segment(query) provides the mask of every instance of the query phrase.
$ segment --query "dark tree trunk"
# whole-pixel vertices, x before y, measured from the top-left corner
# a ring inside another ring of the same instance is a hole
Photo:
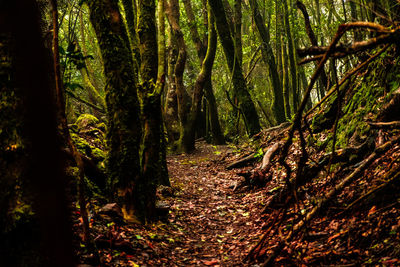
[[[256,0],[250,0],[253,17],[255,21],[260,38],[262,42],[262,53],[263,61],[268,65],[273,87],[274,97],[273,111],[274,111],[275,118],[278,124],[286,121],[285,116],[283,93],[282,87],[277,69],[275,58],[270,43],[269,33],[259,12],[258,6]]]
[[[107,137],[108,153],[106,166],[111,185],[111,189],[113,193],[117,193],[118,201],[122,206],[125,218],[129,220],[135,220],[134,216],[135,209],[139,216],[145,212],[140,199],[141,195],[135,195],[135,187],[141,172],[139,154],[141,131],[141,127],[139,117],[139,103],[137,93],[136,76],[131,53],[127,39],[126,30],[122,22],[122,18],[119,12],[117,1],[105,0],[90,0],[88,3],[90,11],[90,18],[96,33],[102,56],[107,85],[106,90],[106,99],[108,118],[109,116]]]
[[[126,26],[129,39],[129,41],[133,55],[134,60],[133,62],[135,69],[135,73],[137,73],[138,75],[138,71],[140,67],[140,54],[138,42],[138,38],[136,32],[137,23],[136,14],[137,13],[136,0],[121,0],[125,12],[126,22]]]
[[[14,248],[3,246],[4,238],[0,238],[1,253],[7,258],[2,260],[2,264],[9,266],[27,266],[33,264],[44,266],[74,266],[72,246],[72,227],[69,206],[66,194],[67,183],[64,171],[64,158],[61,151],[62,141],[57,131],[56,107],[54,103],[54,88],[49,73],[51,73],[50,61],[41,36],[39,9],[36,2],[32,0],[2,2],[0,12],[0,57],[0,99],[2,100],[1,111],[2,116],[1,125],[2,132],[0,136],[0,155],[1,215],[6,215],[10,210],[9,202],[13,197],[17,176],[24,188],[29,200],[33,202],[32,207],[38,218],[40,238],[35,240],[35,246],[41,249],[42,255],[33,255],[28,260],[23,257],[30,253],[22,250],[20,255],[11,255],[6,252]],[[34,228],[28,228],[23,240],[11,240],[18,245],[23,247],[29,237],[34,236]],[[4,217],[0,217],[0,234],[4,233]],[[41,256],[42,262],[35,262],[37,256]],[[16,256],[11,263],[7,261],[11,256]],[[3,195],[4,190],[12,190]],[[7,174],[3,176],[5,170]]]
[[[207,104],[212,106],[209,107],[211,112],[210,115],[212,138],[212,142],[215,144],[224,144],[224,136],[223,138],[221,127],[219,123],[218,110],[215,100],[215,96],[214,96],[211,78],[211,71],[208,78],[206,77],[207,80],[204,85],[204,94],[207,99]],[[193,13],[191,2],[188,0],[184,0],[185,10],[188,18],[192,39],[195,44],[196,50],[201,65],[206,55],[208,42],[206,35],[201,39],[196,26],[196,22],[194,12]],[[211,30],[208,20],[208,15],[206,15],[204,20],[204,24],[208,26],[208,34],[216,34],[214,24]],[[207,9],[207,1],[203,1],[204,8]]]
[[[236,56],[234,43],[231,31],[227,20],[222,0],[212,0],[214,1],[209,1],[212,11],[215,17],[218,34],[221,43],[223,47],[225,56],[230,70],[233,76],[232,78],[233,88],[233,97],[239,100],[239,107],[244,115],[245,122],[248,126],[250,136],[257,134],[260,130],[259,118],[253,102],[249,93],[247,87],[243,74],[242,67],[239,63],[240,59]]]

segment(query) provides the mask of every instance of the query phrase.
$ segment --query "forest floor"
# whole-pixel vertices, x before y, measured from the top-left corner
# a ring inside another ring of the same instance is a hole
[[[295,224],[303,220],[319,200],[324,198],[335,185],[355,169],[359,165],[338,168],[334,176],[318,177],[302,186],[297,196],[300,201],[287,203],[287,197],[277,202],[271,202],[285,183],[280,179],[282,170],[276,160],[266,176],[266,185],[259,187],[248,185],[243,187],[243,173],[251,173],[257,170],[259,163],[238,169],[227,170],[227,166],[250,152],[243,147],[239,150],[232,146],[211,146],[202,141],[196,143],[197,150],[191,154],[171,155],[167,157],[171,186],[157,191],[159,201],[170,210],[158,221],[144,225],[124,223],[119,210],[114,206],[100,210],[95,201],[91,203],[91,229],[104,266],[248,266],[255,263],[262,263],[293,228]],[[274,262],[276,266],[358,266],[365,265],[388,266],[400,266],[400,182],[394,181],[391,185],[371,195],[366,194],[373,188],[379,188],[389,178],[385,175],[400,168],[400,145],[396,144],[379,158],[375,160],[362,176],[346,187],[315,216],[300,233],[286,243]],[[82,244],[79,253],[80,261],[92,265],[85,248]],[[296,145],[291,148],[289,161],[294,162],[300,148]],[[271,147],[275,139],[261,141]],[[81,232],[81,222],[77,218],[76,229]],[[320,155],[314,152],[313,157]]]
[[[167,190],[159,194],[161,201],[170,207],[168,216],[160,221],[148,225],[120,224],[106,216],[92,218],[92,231],[97,232],[96,243],[101,252],[102,261],[108,266],[243,266],[242,260],[248,252],[258,241],[261,235],[263,201],[264,197],[262,189],[249,191],[245,193],[237,193],[232,190],[241,178],[236,175],[237,170],[226,170],[226,164],[224,158],[233,156],[233,150],[227,146],[211,146],[202,141],[195,144],[197,149],[193,154],[172,155],[167,158],[172,190]]]

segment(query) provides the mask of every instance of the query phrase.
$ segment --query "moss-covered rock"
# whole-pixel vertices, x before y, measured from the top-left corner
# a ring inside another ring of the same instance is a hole
[[[97,128],[98,123],[99,125],[99,120],[94,116],[90,114],[83,114],[79,116],[75,123],[77,126],[79,131],[80,130],[86,129],[90,127],[95,127]]]

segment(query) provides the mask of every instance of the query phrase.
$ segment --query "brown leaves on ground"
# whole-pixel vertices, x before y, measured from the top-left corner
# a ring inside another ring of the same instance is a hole
[[[262,219],[261,219],[264,200],[264,195],[261,189],[244,193],[233,193],[234,186],[241,178],[235,174],[235,170],[227,171],[225,161],[220,160],[232,154],[227,146],[212,146],[202,142],[196,144],[197,150],[192,154],[174,155],[168,157],[168,164],[172,187],[173,196],[159,194],[161,201],[171,206],[168,219],[147,225],[118,225],[109,218],[94,216],[92,230],[96,233],[102,259],[106,266],[243,266],[242,260],[248,252],[257,242],[261,234]]]

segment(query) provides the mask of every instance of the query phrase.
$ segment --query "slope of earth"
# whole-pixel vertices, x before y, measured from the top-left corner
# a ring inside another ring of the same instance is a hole
[[[171,207],[168,216],[161,221],[146,225],[137,225],[118,223],[118,220],[111,219],[106,216],[95,216],[92,220],[93,229],[97,236],[95,240],[103,262],[107,266],[243,266],[242,260],[259,239],[262,225],[261,213],[264,195],[261,190],[242,193],[237,193],[232,190],[241,178],[233,171],[227,171],[223,158],[229,157],[233,152],[226,146],[211,146],[203,142],[198,142],[196,152],[192,154],[174,155],[168,157],[168,165],[172,188],[159,191],[159,197],[163,203]],[[90,262],[81,255],[81,261],[86,263]]]

